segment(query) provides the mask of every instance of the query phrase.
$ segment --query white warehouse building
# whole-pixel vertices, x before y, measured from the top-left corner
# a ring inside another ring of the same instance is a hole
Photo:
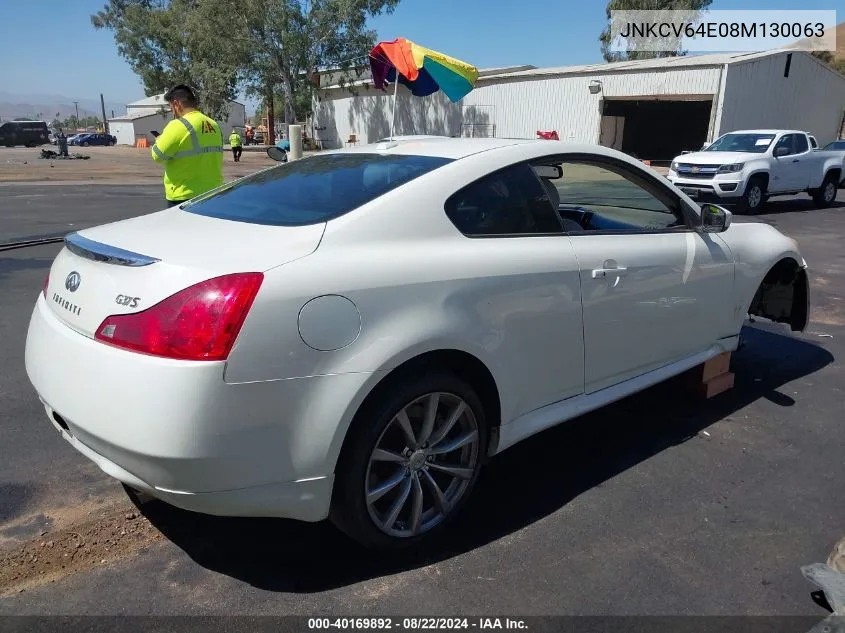
[[[115,117],[108,120],[110,133],[117,138],[117,145],[135,145],[140,138],[145,138],[150,146],[156,141],[151,131],[161,132],[166,124],[173,118],[169,105],[164,99],[164,93],[139,100],[126,105],[126,115]],[[233,128],[238,128],[242,135],[246,120],[245,107],[242,103],[231,101],[228,105],[228,118],[224,121],[219,121],[224,140],[227,139]]]
[[[745,128],[792,128],[806,130],[822,144],[842,137],[845,120],[845,78],[808,53],[783,49],[756,53],[699,55],[557,68],[516,67],[481,71],[475,89],[457,103],[450,103],[441,92],[425,98],[413,97],[404,86],[399,85],[395,125],[395,135],[421,134],[537,138],[537,131],[556,131],[561,140],[610,146],[645,160],[667,161],[686,150],[697,150],[723,133]],[[327,85],[316,92],[314,107],[314,135],[326,147],[339,147],[351,142],[370,143],[390,135],[392,92],[374,91],[364,69],[352,86]],[[330,85],[334,81],[329,74],[321,76],[321,83]]]

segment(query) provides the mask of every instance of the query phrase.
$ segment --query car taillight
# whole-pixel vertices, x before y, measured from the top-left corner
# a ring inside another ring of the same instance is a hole
[[[263,273],[237,273],[218,277],[204,281],[183,290],[141,312],[107,317],[96,331],[95,339],[111,345],[134,351],[162,357],[187,360],[225,360],[229,353],[263,280]]]

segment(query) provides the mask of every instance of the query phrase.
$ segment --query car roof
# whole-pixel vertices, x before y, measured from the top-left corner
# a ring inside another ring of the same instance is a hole
[[[799,134],[805,134],[807,133],[799,130],[777,129],[751,129],[747,130],[735,130],[728,133],[735,134],[778,134],[782,133]]]
[[[496,154],[504,152],[512,152],[523,160],[531,160],[567,154],[581,154],[610,157],[642,167],[642,162],[621,151],[595,144],[588,144],[556,140],[513,138],[463,138],[433,137],[401,142],[380,143],[320,152],[320,154],[370,154],[437,157],[452,160],[458,160],[483,153]]]
[[[451,159],[459,159],[481,152],[537,142],[545,143],[554,142],[531,139],[473,138],[427,137],[418,137],[371,144],[337,150],[330,150],[330,153],[381,153],[399,155],[413,155],[437,157]]]

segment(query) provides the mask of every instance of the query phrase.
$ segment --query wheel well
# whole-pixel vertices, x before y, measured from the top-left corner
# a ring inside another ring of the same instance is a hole
[[[475,389],[484,408],[485,417],[487,421],[491,448],[498,444],[498,429],[501,423],[501,408],[500,397],[495,380],[486,365],[473,355],[459,350],[435,350],[417,356],[404,362],[392,370],[376,384],[359,407],[359,411],[366,409],[393,385],[419,373],[436,369],[448,369]]]
[[[760,172],[753,174],[749,177],[748,182],[749,184],[756,179],[757,180],[761,180],[764,191],[767,190],[769,181],[769,174],[765,172]]]
[[[825,174],[825,178],[822,182],[828,178],[828,177],[833,176],[834,184],[838,186],[841,176],[841,168],[832,168]]]
[[[768,271],[754,295],[747,313],[765,318],[780,323],[789,323],[793,331],[803,331],[809,319],[808,300],[809,285],[806,272],[793,257],[787,257],[780,260]]]

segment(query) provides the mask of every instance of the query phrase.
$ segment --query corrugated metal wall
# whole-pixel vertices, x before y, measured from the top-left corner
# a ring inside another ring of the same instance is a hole
[[[784,77],[787,53],[729,66],[726,81],[718,135],[739,129],[770,128],[790,128],[804,130],[815,136],[821,145],[836,138],[845,107],[845,79],[834,73],[802,52],[793,52],[788,77]]]
[[[685,95],[714,95],[719,87],[719,68],[703,67],[666,70],[568,76],[513,77],[483,81],[458,104],[451,104],[439,93],[426,98],[416,98],[400,85],[396,114],[396,134],[469,135],[526,138],[535,138],[537,130],[557,130],[561,139],[579,142],[597,143],[599,139],[601,98]],[[339,147],[354,133],[361,143],[372,142],[389,135],[392,94],[360,89],[356,97],[343,90],[324,91],[315,107],[317,127],[327,128],[316,132],[318,138],[325,139],[327,147]],[[603,83],[603,91],[597,95],[589,93],[589,83],[596,78]]]

